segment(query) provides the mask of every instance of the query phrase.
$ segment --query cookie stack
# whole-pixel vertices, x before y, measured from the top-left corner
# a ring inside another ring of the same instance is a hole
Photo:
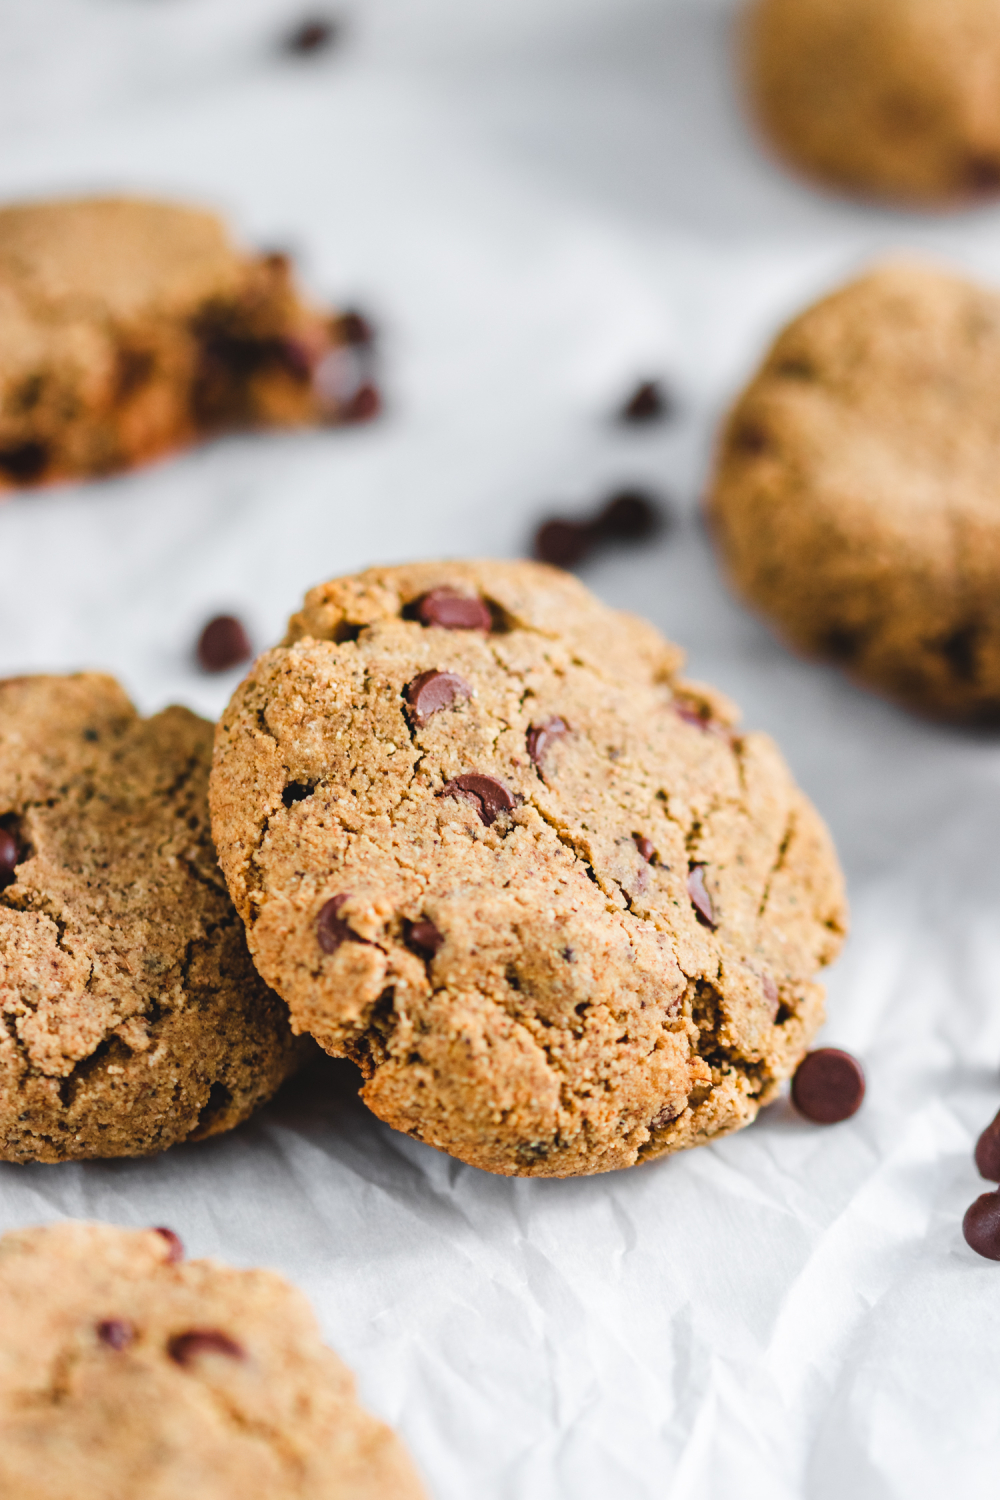
[[[184,708],[141,719],[114,680],[97,674],[13,679],[0,684],[0,1039],[0,1156],[22,1162],[146,1154],[236,1126],[293,1071],[310,1036],[363,1071],[363,1099],[387,1123],[487,1171],[562,1177],[628,1167],[745,1126],[796,1069],[824,1015],[815,972],[835,956],[846,926],[842,881],[827,831],[766,736],[738,733],[731,704],[679,675],[682,654],[642,620],[606,609],[569,575],[534,563],[427,563],[334,580],[311,591],[281,644],[258,659],[215,732]],[[348,1379],[293,1292],[275,1277],[180,1260],[174,1235],[67,1225],[0,1240],[0,1486],[14,1500],[79,1493],[126,1499],[155,1481],[159,1493],[333,1499],[420,1493],[396,1441],[354,1404]],[[49,1387],[55,1367],[71,1369],[57,1402]]]

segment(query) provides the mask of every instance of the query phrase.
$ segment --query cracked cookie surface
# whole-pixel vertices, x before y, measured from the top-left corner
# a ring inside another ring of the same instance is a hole
[[[142,1155],[228,1129],[246,1118],[290,1073],[302,1048],[290,1035],[284,1006],[263,984],[250,961],[241,924],[227,894],[211,841],[206,793],[214,727],[178,706],[142,721],[117,682],[103,674],[9,678],[0,689],[0,1158],[15,1161]]]
[[[755,0],[746,17],[746,69],[750,91],[761,123],[786,158],[814,176],[850,191],[929,206],[950,206],[1000,193],[1000,0]]]
[[[826,830],[766,736],[733,733],[730,708],[713,692],[679,680],[681,653],[642,620],[606,609],[569,575],[536,564],[483,562],[377,569],[314,588],[281,646],[261,657],[218,726],[209,801],[220,860],[261,975],[288,1001],[294,1025],[363,1069],[365,1102],[385,1121],[472,1164],[503,1174],[564,1176],[608,1170],[701,1142],[747,1123],[797,1065],[822,1017],[822,993],[812,976],[838,952],[845,920],[840,872]]]
[[[423,1493],[400,1443],[388,1428],[360,1408],[349,1371],[324,1343],[306,1299],[274,1272],[232,1269],[211,1259],[181,1261],[179,1241],[160,1232],[69,1221],[48,1227],[13,1231],[0,1239],[0,1489],[6,1500],[187,1500],[420,1500]]]
[[[945,718],[994,724],[1000,720],[1000,418],[994,393],[1000,380],[1000,295],[928,265],[899,263],[882,266],[811,307],[783,331],[725,425],[708,507],[714,537],[736,589],[772,621],[793,646],[842,665],[853,677],[912,708]]]

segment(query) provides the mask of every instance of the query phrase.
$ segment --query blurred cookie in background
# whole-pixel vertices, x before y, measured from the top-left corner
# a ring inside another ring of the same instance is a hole
[[[123,470],[213,434],[234,429],[305,426],[367,419],[377,411],[367,368],[361,370],[352,320],[308,305],[296,289],[291,263],[285,254],[246,254],[233,245],[222,222],[210,213],[180,205],[133,199],[86,199],[15,205],[0,209],[0,490]]]
[[[421,1500],[423,1492],[402,1445],[390,1429],[359,1406],[350,1372],[323,1342],[312,1311],[302,1294],[272,1271],[233,1269],[213,1259],[184,1260],[182,1244],[169,1231],[124,1229],[102,1224],[67,1221],[47,1227],[15,1230],[0,1238],[0,1488],[5,1500],[139,1500],[330,1500]]]
[[[144,1155],[232,1128],[272,1095],[303,1054],[289,1030],[285,1008],[257,976],[217,863],[208,824],[207,786],[214,727],[179,706],[142,720],[114,678],[90,674],[27,677],[0,682],[0,1159],[20,1162]]]
[[[1000,193],[1000,0],[754,0],[743,21],[744,66],[753,108],[767,135],[785,158],[812,177],[848,191],[932,208],[959,205]]]
[[[1000,295],[931,266],[901,263],[878,268],[804,312],[781,334],[726,423],[708,503],[711,528],[733,585],[795,648],[841,664],[854,678],[912,708],[937,716],[982,724],[1000,721]]]

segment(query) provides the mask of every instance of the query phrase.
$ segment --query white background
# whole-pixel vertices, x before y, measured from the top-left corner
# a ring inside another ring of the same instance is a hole
[[[1000,752],[995,740],[921,724],[788,654],[724,592],[696,515],[718,416],[787,314],[885,248],[922,247],[1000,282],[1000,212],[929,219],[843,204],[793,180],[763,156],[742,121],[731,72],[731,6],[707,0],[341,0],[349,23],[339,50],[299,62],[278,56],[273,39],[301,13],[286,0],[6,0],[0,8],[0,196],[124,188],[202,200],[225,210],[247,242],[294,249],[315,292],[368,307],[384,331],[387,417],[364,430],[232,439],[121,480],[10,499],[0,509],[0,671],[110,667],[147,710],[176,699],[215,715],[236,682],[197,676],[190,644],[208,614],[234,608],[266,644],[311,582],[373,562],[449,554],[521,555],[546,508],[593,503],[610,485],[645,479],[670,493],[678,524],[659,545],[607,556],[582,574],[603,599],[643,611],[689,650],[690,669],[741,701],[749,725],[772,731],[833,828],[850,881],[854,935],[830,982],[829,1040],[857,1051],[869,1069],[869,1102],[852,1123],[824,1131],[799,1122],[781,1102],[738,1138],[633,1172],[567,1183],[495,1180],[382,1128],[354,1098],[351,1069],[330,1063],[228,1138],[145,1162],[0,1169],[0,1228],[72,1215],[175,1226],[193,1252],[279,1268],[306,1290],[371,1406],[401,1428],[437,1500],[733,1499],[834,1500],[994,1493],[1000,1438],[1000,1267],[974,1257],[961,1240],[961,1213],[982,1188],[970,1159],[975,1136],[1000,1104]],[[664,373],[678,396],[675,422],[624,432],[607,415],[638,374]]]

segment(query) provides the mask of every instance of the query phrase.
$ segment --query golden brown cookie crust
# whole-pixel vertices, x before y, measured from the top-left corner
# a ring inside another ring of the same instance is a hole
[[[290,1036],[284,1007],[259,979],[248,956],[241,925],[228,897],[211,842],[206,794],[213,732],[211,725],[177,706],[143,721],[112,677],[87,673],[65,677],[28,677],[0,682],[0,828],[15,837],[20,855],[13,882],[0,889],[0,1159],[18,1161],[140,1155],[230,1129],[268,1098],[292,1069],[301,1047]]]
[[[170,1242],[154,1230],[129,1230],[73,1221],[11,1232],[0,1239],[0,1493],[8,1500],[228,1500],[419,1500],[423,1492],[401,1445],[390,1430],[359,1407],[349,1371],[321,1340],[314,1316],[301,1294],[273,1272],[234,1269],[212,1260],[174,1261]]]
[[[342,341],[337,320],[303,303],[294,285],[288,259],[280,255],[249,256],[236,249],[215,215],[178,205],[131,199],[86,199],[15,205],[0,209],[0,488],[106,473],[128,467],[217,431],[243,427],[301,425],[337,420],[342,411],[320,376],[321,361]]]
[[[1000,379],[1000,296],[932,267],[899,263],[879,268],[807,310],[781,334],[726,424],[708,504],[713,532],[732,583],[796,648],[841,663],[856,679],[917,710],[948,718],[991,724],[1000,716],[1000,417],[995,395]]]
[[[820,180],[851,191],[931,207],[957,205],[1000,193],[1000,0],[755,0],[744,21],[745,67],[754,108],[768,136],[789,161]]]
[[[475,1165],[504,1174],[560,1176],[605,1171],[703,1141],[748,1122],[794,1068],[822,1019],[822,993],[812,976],[837,953],[845,921],[840,872],[826,831],[766,737],[732,732],[722,700],[677,678],[682,655],[645,622],[605,608],[568,574],[530,563],[479,562],[376,569],[313,589],[282,646],[260,658],[218,727],[210,797],[219,858],[260,971],[288,1002],[294,1026],[363,1067],[365,1100],[382,1119]],[[421,600],[444,589],[486,608],[490,632],[421,624]],[[458,680],[451,704],[428,714],[420,684],[435,671]],[[716,928],[698,915],[688,887],[701,880]],[[458,778],[491,777],[497,788]]]

